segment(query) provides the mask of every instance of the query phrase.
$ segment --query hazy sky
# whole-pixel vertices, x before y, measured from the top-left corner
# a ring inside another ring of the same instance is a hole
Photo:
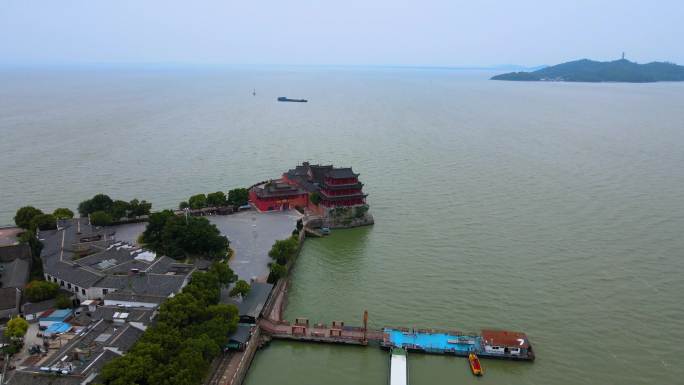
[[[527,65],[550,64],[585,57],[603,60],[617,58],[624,49],[628,58],[639,62],[665,60],[684,63],[684,0],[579,0],[551,1],[522,0],[510,1],[470,0],[340,0],[336,1],[268,0],[182,0],[0,0],[0,64],[128,63],[293,64],[426,65],[449,66],[503,64],[511,63]]]

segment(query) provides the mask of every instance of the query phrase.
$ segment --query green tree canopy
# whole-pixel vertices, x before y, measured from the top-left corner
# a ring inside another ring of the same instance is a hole
[[[55,303],[58,308],[63,309],[69,308],[72,306],[72,302],[70,298],[64,294],[58,294],[56,298],[56,303]]]
[[[181,201],[179,205],[179,209],[183,210],[190,207],[189,203],[186,201]]]
[[[51,214],[40,214],[33,217],[30,223],[29,227],[33,230],[39,229],[40,230],[47,230],[56,229],[56,218]]]
[[[241,206],[247,204],[249,198],[249,194],[248,189],[244,188],[238,188],[228,191],[228,204],[235,206]]]
[[[69,219],[73,218],[74,214],[70,209],[66,208],[59,208],[55,209],[52,215],[56,218],[59,219]]]
[[[227,204],[227,199],[225,194],[221,191],[217,191],[217,192],[207,194],[207,206],[212,207],[219,207],[226,206]]]
[[[276,240],[268,254],[271,258],[275,260],[280,264],[284,265],[296,254],[298,246],[298,241],[296,237],[291,237],[284,240]]]
[[[15,224],[19,227],[26,229],[30,229],[31,222],[35,216],[43,214],[42,211],[32,206],[24,206],[17,210],[16,214],[14,218]]]
[[[97,194],[90,199],[84,201],[79,204],[78,210],[81,216],[85,217],[89,214],[99,211],[110,212],[113,204],[113,200],[108,196],[104,194]]]
[[[38,302],[49,299],[55,298],[59,290],[59,286],[56,283],[38,280],[33,280],[27,284],[24,293],[27,299],[31,302]]]
[[[228,239],[220,234],[219,230],[204,217],[193,217],[177,216],[171,211],[167,210],[162,212],[151,214],[147,227],[142,237],[143,244],[149,249],[161,254],[178,259],[189,257],[201,257],[209,259],[220,259],[226,256],[229,244]]]
[[[190,209],[199,209],[203,208],[207,206],[207,196],[204,194],[198,194],[191,196],[188,201]]]
[[[97,211],[90,214],[90,221],[92,225],[97,226],[106,226],[111,224],[113,220],[111,215],[106,212],[102,211]]]
[[[243,280],[238,280],[235,284],[235,285],[231,290],[229,294],[231,297],[235,297],[239,295],[242,299],[243,298],[248,295],[249,291],[250,293],[251,288],[250,284]]]
[[[129,217],[133,218],[150,214],[152,206],[152,204],[144,200],[140,201],[138,199],[134,199],[129,202]]]
[[[7,322],[7,326],[5,332],[5,334],[11,338],[14,338],[18,339],[23,338],[27,331],[29,326],[28,322],[24,319],[20,317],[14,317]]]
[[[317,205],[320,203],[321,199],[320,193],[316,191],[315,191],[309,194],[309,201],[315,205]]]
[[[32,262],[31,265],[31,278],[39,280],[43,278],[43,268],[42,261],[40,256],[43,248],[43,244],[36,236],[35,231],[27,230],[19,235],[19,242],[23,244],[28,244],[31,251]]]
[[[165,210],[163,211],[150,214],[146,228],[142,235],[142,243],[148,248],[155,251],[163,250],[162,236],[165,225],[168,219],[176,215],[170,210]]]
[[[128,202],[121,200],[115,200],[110,207],[110,209],[106,212],[110,215],[113,220],[118,221],[122,218],[127,217],[130,210],[130,206]]]
[[[278,279],[286,277],[287,273],[287,266],[276,263],[272,263],[270,267],[270,273],[268,278],[268,282],[271,283],[275,283]]]

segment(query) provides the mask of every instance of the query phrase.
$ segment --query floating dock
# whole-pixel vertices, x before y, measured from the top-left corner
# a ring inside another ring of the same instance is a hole
[[[411,351],[434,354],[453,355],[467,357],[470,353],[474,353],[481,357],[517,360],[534,360],[534,353],[526,335],[519,332],[492,330],[482,330],[481,335],[470,335],[457,332],[426,330],[401,329],[385,328],[383,332],[383,339],[380,346],[389,349],[401,348]]]
[[[408,373],[407,352],[403,349],[399,348],[395,348],[391,350],[390,361],[390,366],[389,385],[408,385]]]

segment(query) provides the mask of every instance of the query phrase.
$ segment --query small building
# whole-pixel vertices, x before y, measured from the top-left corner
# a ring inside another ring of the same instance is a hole
[[[241,302],[237,303],[239,314],[240,323],[255,324],[261,313],[270,295],[273,285],[268,283],[252,282],[250,290],[248,294]]]
[[[258,210],[263,211],[285,210],[296,207],[305,207],[308,203],[308,193],[300,188],[289,184],[280,179],[274,180],[252,187],[249,193],[249,200]]]
[[[63,323],[72,316],[72,309],[58,309],[56,310],[48,310],[43,313],[39,316],[39,326],[42,328],[47,328],[54,323]]]
[[[252,330],[252,325],[246,324],[238,324],[236,331],[229,336],[229,340],[224,350],[232,350],[243,351],[248,344],[251,336]]]
[[[518,332],[495,330],[481,330],[482,343],[485,353],[507,356],[520,356],[527,355],[530,350],[530,345],[528,340],[526,334]]]

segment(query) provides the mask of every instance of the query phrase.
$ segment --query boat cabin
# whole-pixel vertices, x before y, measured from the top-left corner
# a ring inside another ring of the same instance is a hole
[[[490,330],[482,330],[481,334],[482,338],[482,344],[485,352],[491,354],[514,356],[526,355],[530,348],[530,345],[526,335],[524,333],[508,331]]]

